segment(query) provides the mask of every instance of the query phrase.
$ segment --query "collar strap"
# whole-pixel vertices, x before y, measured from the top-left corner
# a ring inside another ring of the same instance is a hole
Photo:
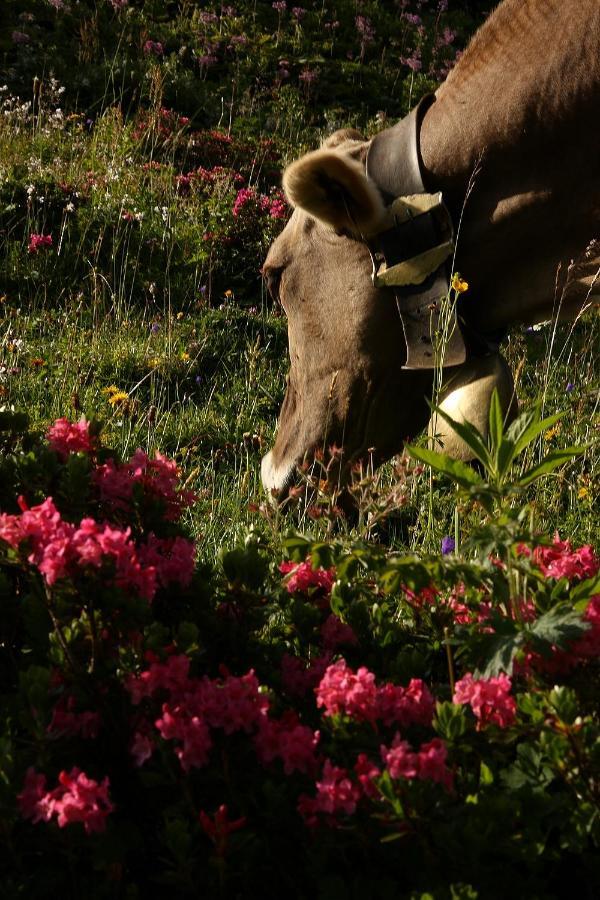
[[[407,350],[405,368],[430,369],[435,367],[459,365],[466,360],[466,349],[456,315],[456,303],[450,300],[449,268],[446,263],[454,253],[454,231],[451,217],[443,202],[441,193],[427,194],[423,180],[419,146],[420,125],[424,114],[435,101],[435,96],[429,93],[410,114],[392,127],[376,135],[372,140],[367,154],[366,169],[368,178],[376,184],[387,206],[386,220],[381,230],[369,243],[373,265],[373,282],[375,286],[391,288],[395,295],[405,335]]]

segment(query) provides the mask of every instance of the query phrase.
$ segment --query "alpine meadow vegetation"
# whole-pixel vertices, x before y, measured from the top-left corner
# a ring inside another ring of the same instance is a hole
[[[397,900],[596,897],[600,889],[600,529],[598,525],[598,308],[591,305],[574,321],[511,331],[504,350],[514,374],[521,413],[508,425],[494,395],[487,438],[470,425],[456,425],[477,463],[461,464],[421,438],[379,470],[368,459],[354,468],[352,516],[326,476],[342,449],[331,446],[302,468],[284,506],[274,507],[260,488],[260,459],[271,444],[286,381],[286,319],[261,286],[260,264],[290,213],[279,183],[284,164],[342,125],[372,134],[403,115],[445,77],[485,14],[478,2],[435,0],[306,0],[306,5],[240,0],[231,5],[172,0],[5,0],[0,35],[0,721],[0,893],[7,898],[143,898],[170,890],[175,897]],[[469,291],[468,273],[454,274],[452,291]]]

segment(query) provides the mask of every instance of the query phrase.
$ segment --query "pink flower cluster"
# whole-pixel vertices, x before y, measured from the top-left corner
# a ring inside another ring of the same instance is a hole
[[[316,690],[317,706],[324,707],[326,716],[344,714],[362,721],[374,722],[379,719],[386,725],[398,724],[405,726],[413,724],[430,725],[435,707],[435,701],[429,690],[420,679],[411,679],[407,688],[389,683],[377,687],[374,674],[365,667],[361,667],[355,672],[348,666],[343,658],[328,667]]]
[[[515,722],[516,716],[516,703],[510,692],[512,686],[511,679],[503,673],[496,677],[488,679],[474,679],[472,673],[467,673],[461,680],[456,683],[453,699],[454,704],[469,704],[478,721],[477,726],[478,730],[490,724],[494,724],[501,728],[507,728]]]
[[[29,238],[28,251],[31,255],[36,255],[43,250],[51,249],[53,245],[53,240],[51,235],[32,233]]]
[[[178,521],[183,510],[195,501],[195,493],[178,488],[179,470],[176,463],[157,452],[152,460],[143,450],[137,449],[129,461],[120,464],[111,459],[97,468],[94,474],[94,482],[99,489],[101,501],[113,509],[129,511],[133,501],[141,496],[160,501],[164,508],[164,517],[169,521]]]
[[[577,641],[572,642],[568,649],[561,649],[555,646],[548,657],[529,650],[521,667],[526,674],[532,671],[553,675],[566,673],[584,661],[594,659],[600,656],[600,593],[591,598],[582,617],[583,621],[589,623],[590,627]]]
[[[87,777],[85,773],[75,767],[68,773],[62,770],[58,777],[59,785],[51,791],[46,791],[46,776],[35,772],[32,767],[27,770],[23,791],[17,797],[23,818],[31,819],[34,824],[43,821],[49,822],[55,816],[60,829],[71,823],[81,822],[87,834],[104,831],[106,826],[106,818],[115,809],[109,797],[109,780],[107,776],[100,783]]]
[[[378,800],[380,795],[376,782],[382,773],[379,767],[362,752],[358,757],[354,767],[355,780],[347,769],[334,765],[330,759],[325,760],[321,778],[316,784],[316,795],[312,797],[301,795],[297,808],[308,826],[318,825],[320,813],[331,824],[335,824],[335,817],[340,814],[353,815],[361,799]],[[435,738],[415,751],[396,733],[390,749],[382,745],[380,749],[382,759],[392,779],[402,779],[430,781],[441,784],[448,790],[452,789],[453,775],[447,764],[447,748],[441,739]]]
[[[254,739],[258,757],[263,764],[267,764],[278,758],[282,759],[285,774],[289,775],[295,771],[306,773],[313,771],[316,765],[315,751],[320,737],[319,731],[313,731],[307,726],[301,724],[293,712],[279,720],[263,717],[259,722],[258,731]]]
[[[304,563],[282,562],[279,566],[279,571],[284,575],[290,575],[286,582],[287,589],[290,594],[296,592],[313,595],[318,592],[329,596],[335,577],[335,569],[326,570],[320,567],[313,569],[311,561],[307,559]]]
[[[404,778],[409,779],[429,780],[443,785],[448,790],[452,788],[453,776],[446,764],[447,756],[447,749],[442,739],[436,738],[422,745],[416,753],[408,743],[397,732],[390,748],[381,745],[381,756],[392,779]]]
[[[238,192],[233,205],[233,216],[237,218],[248,213],[253,215],[267,213],[271,218],[279,219],[284,218],[287,213],[287,206],[280,192],[272,197],[259,193],[252,188],[242,188]]]
[[[57,419],[47,432],[46,437],[51,449],[55,451],[64,461],[70,453],[93,453],[97,448],[97,440],[90,433],[90,423],[82,416],[78,423],[73,423],[64,418]]]
[[[162,43],[158,41],[146,40],[143,47],[144,53],[147,55],[154,55],[158,57],[162,56],[164,52],[164,48]]]
[[[74,697],[70,695],[69,699],[61,698],[53,709],[52,718],[46,732],[53,737],[75,737],[79,736],[84,739],[92,739],[97,736],[100,726],[100,717],[98,713],[90,711],[80,712],[75,712],[76,702]]]
[[[314,659],[308,664],[298,657],[285,653],[281,662],[281,678],[283,688],[287,694],[293,697],[303,697],[309,690],[313,690],[318,685],[331,661],[331,653],[326,653]]]
[[[28,510],[20,497],[23,511],[20,515],[0,514],[0,538],[17,550],[24,543],[30,551],[27,558],[43,575],[48,585],[53,585],[59,580],[93,569],[99,570],[110,565],[116,586],[132,591],[149,600],[153,598],[156,588],[156,570],[151,566],[143,566],[130,535],[130,529],[114,528],[107,524],[102,525],[90,518],[83,519],[79,526],[63,521],[51,498]]]
[[[533,560],[546,577],[558,579],[564,577],[571,581],[587,579],[597,574],[600,569],[600,560],[595,554],[593,548],[589,545],[585,545],[574,551],[569,541],[561,541],[557,533],[552,545],[548,547],[536,547],[533,553]]]
[[[320,632],[324,651],[329,652],[334,650],[341,645],[355,646],[359,643],[356,635],[351,626],[341,621],[336,615],[332,613],[327,618],[321,627]]]
[[[239,731],[252,732],[267,714],[269,701],[261,690],[253,670],[240,677],[226,675],[223,679],[189,678],[189,659],[182,655],[173,655],[164,663],[156,662],[138,677],[133,676],[125,683],[133,704],[139,704],[142,699],[160,694],[168,696],[162,707],[161,716],[153,723],[163,739],[177,741],[176,753],[184,770],[206,765],[212,744],[211,729],[222,729],[227,735]],[[148,756],[149,744],[143,742],[139,734],[135,736],[132,750],[138,758],[143,755]]]
[[[352,816],[362,795],[361,786],[353,781],[345,768],[334,765],[329,758],[324,764],[321,780],[316,783],[316,797],[301,796],[298,803],[298,809],[307,825],[314,826],[318,823],[318,812],[330,817],[341,813]]]

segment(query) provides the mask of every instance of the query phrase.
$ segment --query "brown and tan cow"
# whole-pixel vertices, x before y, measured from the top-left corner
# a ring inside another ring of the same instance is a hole
[[[599,289],[600,252],[593,239],[600,236],[600,0],[504,0],[480,29],[422,117],[418,139],[422,176],[427,192],[441,191],[458,233],[455,267],[471,285],[460,301],[463,316],[477,334],[490,337],[517,323],[532,324],[558,315],[574,317]],[[274,448],[262,459],[262,479],[267,492],[282,496],[302,459],[333,443],[343,445],[348,463],[375,447],[379,461],[390,457],[427,425],[434,376],[431,369],[407,370],[404,333],[392,290],[373,286],[368,242],[385,213],[380,191],[366,176],[365,162],[370,143],[351,130],[334,133],[318,150],[299,159],[286,170],[283,184],[295,212],[270,249],[263,269],[270,291],[280,299],[288,318],[290,367]],[[464,364],[446,370],[445,406],[450,413],[483,427],[493,386],[498,386],[506,409],[511,404],[512,378],[500,353],[471,353]],[[464,449],[452,434],[444,435],[446,449],[460,456]]]

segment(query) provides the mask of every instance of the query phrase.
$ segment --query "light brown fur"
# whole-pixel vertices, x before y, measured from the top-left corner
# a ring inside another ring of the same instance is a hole
[[[600,233],[600,149],[597,134],[600,109],[600,5],[597,0],[504,0],[476,35],[425,115],[421,130],[421,150],[426,188],[443,191],[457,222],[463,212],[455,266],[471,285],[463,301],[472,320],[483,330],[539,321],[556,315],[573,316],[600,291],[600,251],[588,244]],[[298,209],[269,251],[264,274],[281,299],[289,319],[290,373],[275,446],[262,463],[265,488],[282,490],[304,456],[335,442],[344,445],[347,464],[375,446],[379,460],[388,458],[428,423],[427,397],[431,396],[432,373],[402,370],[405,352],[402,329],[392,296],[371,286],[369,253],[346,216],[348,198],[336,198],[334,190],[329,203]],[[503,388],[507,404],[512,384],[500,357],[479,364],[471,359],[457,374],[463,395],[445,397],[450,406],[485,411],[493,383]],[[327,152],[335,154],[337,182],[345,159],[354,166],[343,188],[352,192],[352,220],[370,205],[356,176],[367,177],[355,164],[364,158],[369,144],[346,132],[329,139]],[[304,158],[304,177],[311,181],[311,162]]]

